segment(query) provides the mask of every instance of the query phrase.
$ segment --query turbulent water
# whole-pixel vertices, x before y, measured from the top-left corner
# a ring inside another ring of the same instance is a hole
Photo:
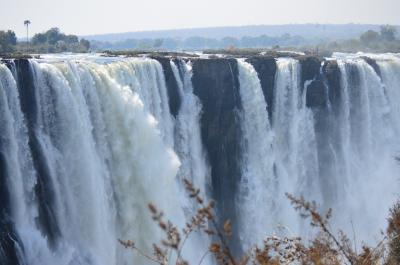
[[[276,88],[271,126],[266,111],[267,107],[262,93],[262,89],[255,70],[249,63],[239,61],[239,70],[240,92],[243,108],[243,119],[242,123],[245,147],[242,167],[244,171],[240,188],[244,189],[239,195],[240,208],[244,232],[242,238],[248,248],[253,242],[261,243],[264,235],[256,231],[266,231],[270,233],[278,233],[278,230],[300,231],[299,222],[287,221],[297,219],[297,215],[289,204],[285,196],[285,192],[297,195],[304,195],[317,201],[320,192],[318,188],[318,164],[312,112],[305,107],[305,98],[300,89],[300,65],[295,59],[277,59]]]
[[[182,182],[183,178],[189,179],[209,197],[212,193],[211,168],[201,134],[203,102],[194,94],[192,62],[181,59],[170,59],[170,67],[181,105],[176,115],[171,114],[169,89],[163,67],[157,60],[145,58],[111,58],[70,56],[72,57],[5,61],[0,66],[0,264],[55,265],[100,265],[147,264],[146,260],[121,246],[117,239],[133,239],[138,247],[150,253],[153,242],[158,242],[163,234],[151,219],[146,205],[151,202],[164,211],[165,215],[181,228],[189,221],[195,207],[185,194]],[[260,243],[266,234],[309,234],[309,228],[292,208],[285,196],[285,192],[316,201],[322,210],[334,208],[333,226],[357,235],[357,240],[371,242],[379,239],[379,229],[384,229],[389,206],[397,199],[399,166],[395,159],[400,149],[400,58],[395,55],[367,55],[376,62],[375,68],[363,56],[338,54],[322,63],[320,78],[323,82],[324,94],[329,95],[334,88],[340,96],[332,103],[329,96],[322,109],[310,107],[307,103],[308,90],[314,80],[301,81],[302,66],[297,59],[281,58],[276,60],[272,113],[268,115],[267,106],[259,76],[253,65],[243,59],[237,60],[241,109],[238,115],[241,133],[240,179],[235,197],[237,221],[241,247],[246,248],[253,243]],[[198,263],[211,239],[195,233],[185,244],[182,255],[193,263]],[[340,76],[338,88],[329,87],[322,69],[328,61],[336,61]],[[202,264],[213,264],[209,257]]]

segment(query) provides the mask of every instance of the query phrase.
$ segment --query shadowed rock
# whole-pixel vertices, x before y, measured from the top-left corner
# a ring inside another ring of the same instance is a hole
[[[165,78],[167,89],[168,94],[169,102],[170,113],[175,117],[178,115],[181,104],[181,99],[179,95],[178,89],[178,85],[171,67],[170,60],[169,58],[165,57],[153,57],[153,59],[157,60],[162,66]]]
[[[35,191],[38,202],[39,214],[38,219],[39,227],[44,235],[48,238],[49,242],[53,245],[61,233],[59,229],[54,207],[55,195],[52,180],[50,173],[49,163],[46,159],[43,148],[36,134],[38,130],[37,126],[38,112],[35,91],[36,90],[32,70],[29,61],[25,59],[15,61],[17,73],[18,87],[20,95],[21,107],[27,122],[29,141],[29,145],[37,175],[37,182],[35,187]]]
[[[270,122],[271,121],[273,106],[274,90],[275,80],[275,76],[277,67],[275,58],[271,57],[254,57],[246,60],[248,63],[252,64],[257,73],[260,80],[261,85],[266,103],[267,103],[267,108]]]
[[[236,220],[235,198],[238,184],[241,176],[240,169],[241,146],[239,111],[242,109],[240,100],[238,74],[237,62],[233,59],[209,59],[207,60],[194,60],[193,65],[193,79],[194,93],[198,96],[202,103],[203,107],[203,113],[201,119],[201,128],[202,140],[206,149],[211,166],[212,188],[212,195],[215,199],[217,203],[217,209],[221,222],[227,219]],[[235,237],[232,241],[232,246],[236,253],[240,253],[237,226],[233,221],[233,229]]]
[[[360,57],[364,60],[371,66],[379,77],[382,78],[381,71],[378,64],[377,64],[375,60],[369,57],[365,56],[362,56],[364,57]]]

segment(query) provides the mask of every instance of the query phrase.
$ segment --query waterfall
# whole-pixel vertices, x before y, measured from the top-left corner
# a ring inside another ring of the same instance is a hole
[[[263,238],[258,231],[266,231],[264,235],[280,234],[282,229],[291,234],[308,235],[308,229],[289,204],[284,196],[285,192],[304,197],[310,201],[316,201],[321,211],[331,208],[338,213],[332,220],[333,230],[342,229],[349,235],[355,233],[359,242],[375,242],[379,237],[378,230],[385,228],[385,218],[389,209],[378,205],[391,205],[396,197],[398,166],[394,158],[399,150],[397,135],[399,126],[397,113],[399,104],[396,99],[399,81],[395,78],[399,65],[398,58],[376,58],[381,71],[382,79],[363,58],[337,59],[340,72],[340,94],[339,111],[336,117],[324,116],[330,128],[338,128],[339,136],[334,135],[336,130],[330,131],[325,128],[316,127],[315,119],[316,111],[306,106],[307,89],[313,80],[306,81],[303,88],[300,83],[301,67],[296,59],[277,58],[277,70],[275,81],[271,127],[265,113],[266,103],[260,95],[262,92],[257,75],[251,65],[239,60],[239,70],[240,92],[243,108],[242,120],[244,152],[242,162],[242,177],[238,199],[243,244],[247,245],[252,242],[259,242]],[[318,151],[316,132],[323,140],[322,146],[331,154],[327,157]],[[328,98],[325,115],[334,115]],[[328,165],[333,171],[325,174],[326,169],[318,165]],[[334,179],[325,179],[321,176],[327,176]],[[366,233],[362,231],[375,231],[375,233]],[[323,92],[328,97],[329,93]]]
[[[400,91],[400,60],[397,55],[337,54],[316,63],[314,78],[303,58],[276,58],[263,65],[264,58],[240,59],[166,58],[157,59],[67,55],[63,56],[46,56],[41,59],[0,60],[0,263],[24,265],[114,265],[151,264],[149,260],[121,246],[117,239],[133,240],[138,248],[151,255],[153,243],[158,243],[165,234],[151,218],[147,205],[153,203],[181,230],[200,206],[188,198],[182,181],[185,177],[193,182],[206,200],[218,194],[216,220],[223,223],[221,211],[232,217],[233,229],[238,235],[237,249],[245,250],[269,235],[310,237],[313,232],[293,208],[284,193],[288,193],[316,202],[319,210],[333,209],[332,230],[342,229],[349,235],[355,234],[357,242],[375,243],[379,238],[379,229],[385,229],[389,208],[397,198],[399,166],[395,159],[400,151]],[[195,231],[185,244],[181,254],[191,263],[198,263],[213,239]],[[201,264],[216,264],[210,254]]]
[[[353,227],[356,227],[354,232],[360,241],[373,242],[379,240],[379,236],[376,232],[371,234],[362,232],[385,228],[388,208],[381,205],[390,205],[396,200],[398,177],[398,166],[394,158],[399,153],[399,143],[397,135],[399,123],[396,111],[399,105],[396,99],[396,90],[398,86],[389,81],[397,75],[392,75],[400,61],[395,59],[389,61],[376,59],[382,74],[382,79],[375,71],[363,58],[350,58],[338,60],[341,76],[341,100],[340,104],[341,112],[337,125],[341,131],[339,141],[337,145],[341,147],[340,157],[342,170],[336,173],[336,182],[347,184],[342,186],[344,190],[332,207],[338,209],[343,215],[334,216],[335,227],[341,227],[348,233],[352,233]]]
[[[303,89],[300,85],[300,67],[299,62],[293,59],[282,59],[277,61],[276,85],[274,99],[274,108],[272,117],[273,121],[273,127],[276,137],[274,144],[274,148],[277,155],[276,169],[279,181],[280,189],[297,196],[302,194],[309,198],[319,199],[318,166],[318,160],[316,148],[316,143],[312,110],[306,107],[307,83]],[[286,221],[289,218],[285,217]]]
[[[242,122],[244,153],[242,160],[242,179],[239,185],[239,204],[240,232],[242,236],[242,240],[247,247],[250,247],[252,243],[262,243],[263,235],[257,231],[267,231],[274,223],[274,218],[266,217],[274,212],[274,196],[273,192],[275,185],[275,179],[273,173],[274,155],[272,149],[272,144],[273,136],[268,119],[267,108],[262,92],[261,86],[256,72],[250,64],[242,60],[238,60],[240,90],[240,94],[243,108]],[[256,242],[254,236],[257,235]]]
[[[180,227],[184,227],[186,221],[180,200],[185,196],[179,190],[175,177],[181,164],[173,149],[173,124],[168,109],[164,77],[159,64],[153,60],[132,60],[101,65],[90,61],[44,62],[30,61],[29,69],[31,73],[34,99],[30,97],[32,113],[25,113],[29,118],[29,137],[19,103],[17,85],[12,75],[5,65],[1,65],[2,120],[2,132],[7,134],[6,140],[1,147],[6,154],[9,180],[7,184],[11,195],[11,206],[14,223],[22,240],[27,264],[128,264],[135,260],[141,264],[148,262],[121,247],[116,239],[133,239],[145,251],[151,253],[153,242],[158,242],[162,233],[152,221],[147,208],[147,203],[152,202],[165,212],[166,216]],[[130,66],[130,78],[121,82],[122,77],[115,74],[124,72]],[[34,147],[28,148],[28,136]],[[31,151],[35,157],[34,163],[31,158]],[[151,107],[145,107],[146,99]]]
[[[179,171],[178,175],[180,179],[186,178],[193,182],[195,186],[201,188],[205,192],[209,184],[209,169],[203,147],[201,142],[200,127],[200,117],[202,108],[201,103],[197,97],[193,93],[193,89],[191,81],[192,75],[191,66],[191,62],[177,61],[178,67],[173,61],[171,64],[175,78],[178,82],[179,93],[181,98],[182,104],[176,122],[175,137],[175,141],[177,153],[180,158],[182,164]]]
[[[117,79],[120,84],[126,85],[139,95],[144,105],[144,108],[154,116],[154,122],[160,123],[158,127],[162,134],[164,141],[171,147],[173,147],[174,131],[173,119],[169,111],[166,85],[165,84],[165,78],[160,64],[156,60],[148,59],[132,59],[128,61],[120,61],[109,65],[109,67],[113,77]]]
[[[191,61],[186,62],[181,59],[175,62],[170,61],[173,73],[178,85],[178,92],[182,104],[176,119],[175,130],[175,149],[177,154],[181,161],[181,165],[177,174],[177,178],[182,187],[183,179],[191,181],[195,186],[201,190],[201,195],[204,199],[208,199],[208,192],[210,183],[209,180],[210,174],[205,151],[202,145],[200,131],[200,121],[202,106],[200,101],[193,93],[193,88],[191,80],[192,76]],[[195,232],[192,236],[196,242],[194,249],[207,249],[210,243],[210,239],[206,235]],[[198,204],[188,201],[187,195],[180,199],[185,208],[187,218],[189,219],[196,214],[195,209],[199,208]],[[201,261],[203,253],[196,251],[198,253],[190,253],[194,261]],[[211,264],[211,258],[207,257],[202,260],[206,264]],[[182,188],[182,192],[185,192]]]
[[[248,247],[253,241],[260,243],[265,235],[278,233],[290,234],[294,231],[299,232],[299,220],[285,196],[286,191],[297,196],[302,195],[315,200],[320,193],[318,183],[318,162],[313,123],[313,116],[310,109],[305,107],[305,96],[306,90],[302,91],[299,78],[300,70],[298,62],[293,59],[278,59],[277,64],[276,85],[274,99],[273,121],[271,126],[268,119],[266,103],[262,94],[260,82],[254,69],[249,63],[239,60],[239,71],[240,93],[243,107],[242,122],[244,152],[242,162],[242,180],[239,186],[241,190],[239,202],[240,214],[242,220],[241,231],[244,242]],[[257,232],[265,231],[263,235]]]

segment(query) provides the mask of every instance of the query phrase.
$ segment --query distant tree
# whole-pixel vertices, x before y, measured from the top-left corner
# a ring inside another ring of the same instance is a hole
[[[84,47],[86,50],[87,52],[90,48],[90,42],[87,40],[82,38],[80,41],[80,45]]]
[[[390,41],[394,41],[396,36],[397,30],[394,26],[389,25],[385,25],[380,27],[380,34],[383,40]]]
[[[61,34],[59,28],[55,27],[53,28],[52,28],[45,33],[47,37],[47,41],[49,44],[54,45],[58,42],[56,41],[62,40]]]
[[[221,39],[221,44],[222,48],[237,47],[239,46],[239,42],[238,39],[237,39],[233,37],[225,37]]]
[[[57,51],[62,52],[66,52],[68,49],[68,47],[65,41],[61,40],[57,41],[57,42],[55,46],[57,50]]]
[[[31,23],[31,21],[30,20],[26,20],[25,19],[24,24],[26,27],[27,40],[26,40],[28,44],[29,42],[29,26]]]
[[[220,45],[218,40],[214,39],[207,38],[201,37],[190,37],[186,39],[185,38],[183,45],[188,49],[200,50],[201,49],[218,47]]]
[[[241,45],[241,47],[255,47],[255,41],[253,37],[245,36],[243,37],[242,37],[240,41]]]
[[[63,40],[65,43],[69,44],[78,43],[79,41],[78,37],[75,35],[66,35]]]
[[[33,36],[31,41],[33,45],[37,45],[46,43],[47,41],[47,35],[44,33],[38,33]]]
[[[264,34],[264,35],[259,36],[257,39],[257,41],[260,47],[267,47],[274,43],[274,39]]]
[[[179,47],[180,43],[179,43],[180,41],[176,39],[170,38],[167,38],[163,39],[163,47],[166,49],[171,50],[175,50]]]
[[[371,44],[372,43],[376,42],[380,40],[380,34],[377,32],[372,30],[368,30],[360,36],[360,38],[361,42],[367,45]]]
[[[17,43],[17,38],[15,32],[11,30],[8,30],[6,33],[6,37],[8,41],[8,43],[10,43],[12,45],[16,45]]]
[[[153,48],[160,48],[163,44],[164,40],[160,38],[159,39],[155,39],[154,41]]]
[[[43,33],[39,33],[34,35],[32,39],[32,44],[34,45],[33,49],[38,52],[67,52],[65,51],[74,52],[87,52],[90,47],[90,42],[84,39],[79,40],[78,36],[74,35],[67,35],[61,32],[60,29],[55,27],[50,29]]]
[[[327,48],[330,50],[339,50],[341,48],[340,44],[336,41],[331,41],[333,42],[329,42],[327,45]]]
[[[137,48],[141,50],[147,50],[152,48],[153,46],[153,40],[151,39],[140,39],[138,43],[138,44]]]
[[[12,52],[14,49],[17,42],[17,39],[14,31],[9,30],[7,31],[0,31],[0,52]]]

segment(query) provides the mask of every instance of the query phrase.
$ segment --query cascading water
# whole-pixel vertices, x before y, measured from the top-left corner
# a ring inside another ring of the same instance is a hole
[[[255,234],[257,243],[261,243],[264,235],[274,233],[280,233],[284,230],[290,230],[284,232],[300,231],[298,218],[285,197],[285,192],[296,195],[319,194],[318,185],[318,165],[313,127],[313,117],[311,111],[305,107],[305,95],[306,91],[302,92],[299,78],[300,70],[298,62],[292,59],[278,59],[277,64],[276,84],[272,120],[273,127],[269,125],[266,103],[262,94],[260,82],[254,69],[249,63],[239,60],[239,70],[240,92],[243,108],[242,120],[244,151],[243,158],[241,191],[239,195],[239,204],[243,226],[240,230],[243,234],[244,242],[248,246],[255,241]],[[267,231],[262,235],[257,231]],[[318,199],[309,195],[308,198]]]
[[[276,83],[274,99],[274,108],[272,118],[273,129],[276,136],[274,143],[274,149],[277,155],[276,170],[278,177],[280,189],[295,195],[303,194],[312,195],[307,197],[319,201],[318,165],[318,161],[312,111],[306,107],[306,103],[307,83],[303,89],[300,85],[300,76],[301,70],[299,62],[293,59],[277,59],[277,68]],[[286,216],[283,220],[288,220],[290,216]]]
[[[166,216],[182,228],[195,211],[195,205],[186,197],[182,182],[183,177],[189,179],[208,196],[214,192],[212,177],[227,178],[231,176],[215,176],[215,172],[227,172],[222,158],[217,171],[209,166],[216,162],[210,155],[210,147],[202,144],[204,130],[212,140],[229,138],[239,142],[241,151],[237,152],[240,169],[235,198],[237,230],[243,250],[270,234],[308,235],[309,231],[285,197],[285,192],[316,201],[322,209],[334,208],[333,226],[356,236],[358,241],[374,241],[385,226],[388,209],[397,197],[399,164],[393,159],[399,154],[400,110],[400,58],[395,55],[337,55],[322,62],[313,80],[303,80],[307,70],[300,59],[280,58],[275,60],[274,85],[270,88],[261,82],[264,72],[245,60],[229,61],[229,84],[235,84],[235,70],[239,86],[240,108],[234,101],[221,105],[225,98],[214,98],[205,87],[195,87],[199,84],[206,86],[216,84],[224,92],[211,94],[217,96],[235,92],[224,86],[227,80],[220,79],[217,72],[207,73],[206,78],[194,82],[196,63],[204,59],[170,59],[170,77],[164,65],[150,58],[107,58],[96,56],[49,57],[42,59],[3,61],[0,66],[0,264],[97,265],[148,264],[148,260],[121,247],[117,239],[133,239],[138,247],[149,253],[163,234],[151,219],[146,205],[151,202],[164,211]],[[183,249],[183,256],[192,263],[199,262],[211,239],[194,232]],[[233,106],[241,134],[220,135],[217,126],[229,126],[222,131],[229,133],[236,128],[219,119],[220,112]],[[180,102],[178,111],[173,116],[170,111],[167,77],[176,82],[176,101]],[[324,69],[330,64],[338,66],[337,86],[331,84],[334,78]],[[216,123],[206,124],[210,118],[203,119],[203,107],[215,111]],[[215,59],[213,69],[223,66],[222,59]],[[197,71],[207,71],[203,64],[198,64]],[[212,258],[204,260],[202,264],[213,264]],[[273,93],[264,95],[266,89],[272,88]],[[320,100],[318,104],[311,102],[316,97]],[[377,63],[371,65],[365,56]],[[212,100],[219,104],[207,104]],[[240,135],[240,140],[231,136]]]
[[[190,62],[178,61],[178,67],[171,61],[171,66],[176,80],[179,80],[178,83],[179,94],[181,98],[182,104],[180,111],[176,120],[175,138],[175,142],[177,153],[180,158],[182,164],[179,171],[178,175],[180,179],[186,178],[193,182],[198,187],[205,191],[209,183],[209,169],[201,141],[200,128],[201,103],[198,98],[194,95],[191,80],[192,75]]]
[[[343,216],[334,216],[334,224],[338,227],[343,227],[349,234],[353,229],[359,240],[370,242],[379,239],[379,235],[375,233],[369,234],[362,231],[376,231],[377,227],[384,230],[388,208],[381,205],[391,205],[396,199],[398,187],[398,165],[394,158],[399,152],[398,130],[399,126],[396,110],[399,105],[395,95],[398,84],[394,86],[387,78],[388,64],[393,71],[400,64],[398,59],[388,61],[376,59],[382,74],[382,79],[376,72],[371,65],[361,58],[338,59],[341,76],[341,92],[340,113],[337,125],[340,129],[340,136],[337,145],[340,151],[337,155],[341,163],[337,166],[336,183],[345,183],[332,207],[340,210]]]
[[[8,179],[7,184],[11,194],[12,219],[21,239],[27,264],[128,264],[132,262],[141,264],[149,262],[119,247],[117,239],[134,239],[145,251],[150,252],[153,242],[157,242],[162,234],[152,222],[146,206],[150,201],[165,212],[167,217],[180,227],[185,225],[183,207],[179,199],[184,197],[175,180],[180,163],[173,150],[173,124],[169,114],[165,88],[161,66],[154,60],[132,60],[100,65],[89,61],[45,62],[29,61],[35,98],[30,98],[33,112],[28,115],[30,136],[35,145],[33,155],[41,157],[35,159],[35,170],[28,147],[28,134],[19,103],[16,82],[5,65],[1,65],[2,120],[2,132],[7,134],[1,148],[7,159]],[[141,97],[145,92],[150,94],[153,109],[145,107]],[[121,77],[115,74],[124,71],[130,66],[130,78],[121,83]],[[194,253],[193,259],[200,255],[189,248],[195,247],[188,241],[184,254]],[[153,110],[158,117],[150,115]]]
[[[267,231],[273,224],[274,218],[267,218],[266,214],[274,212],[274,192],[276,181],[273,172],[273,166],[275,158],[272,149],[272,141],[273,136],[268,119],[267,111],[267,107],[262,93],[262,89],[256,72],[250,64],[242,60],[238,60],[238,65],[240,88],[240,93],[243,109],[242,122],[244,153],[242,160],[242,179],[239,188],[238,205],[240,213],[240,233],[243,234],[242,239],[246,247],[250,247],[253,243],[261,243],[264,236],[257,231]],[[262,206],[263,211],[258,211],[260,206]],[[255,142],[254,139],[260,139]],[[254,237],[256,235],[256,242]]]
[[[202,106],[198,98],[193,93],[193,88],[191,80],[192,76],[192,72],[191,63],[179,59],[176,64],[172,61],[170,62],[173,73],[178,86],[178,93],[182,102],[181,107],[175,122],[175,150],[181,161],[181,165],[177,175],[178,181],[182,184],[184,179],[191,181],[196,187],[200,188],[202,197],[207,199],[207,192],[209,189],[209,169],[205,153],[201,142],[200,127],[200,118]],[[198,207],[195,203],[188,201],[187,195],[180,199],[183,206],[188,220],[195,214]],[[196,242],[196,249],[207,249],[210,243],[210,239],[203,234],[195,232],[192,236]],[[192,253],[192,257],[199,261],[202,259],[205,264],[212,264],[211,257],[201,257],[201,251],[197,251],[197,257]]]
[[[396,92],[399,84],[395,74],[399,66],[399,58],[393,57],[382,60],[376,59],[382,74],[381,79],[373,68],[362,58],[339,59],[338,64],[341,74],[339,112],[331,121],[330,127],[339,128],[339,135],[334,135],[337,130],[317,132],[324,137],[325,145],[333,157],[328,161],[318,152],[314,114],[311,108],[306,107],[306,98],[307,88],[312,80],[305,82],[304,87],[300,86],[300,63],[293,59],[278,59],[275,83],[274,105],[271,128],[263,124],[258,136],[249,137],[249,131],[255,131],[262,123],[267,124],[267,119],[245,118],[252,115],[256,107],[261,114],[265,109],[265,102],[256,99],[255,91],[262,91],[254,72],[248,64],[239,61],[239,75],[243,108],[244,156],[242,181],[240,185],[243,190],[240,196],[244,202],[249,201],[251,205],[239,204],[242,209],[242,219],[246,220],[243,228],[245,243],[254,241],[260,228],[256,225],[265,226],[266,221],[283,225],[293,233],[306,235],[301,221],[285,201],[284,193],[288,192],[318,202],[322,208],[332,207],[341,211],[333,220],[334,229],[343,229],[349,234],[355,233],[358,241],[371,242],[380,239],[377,228],[384,229],[388,208],[380,207],[395,202],[398,179],[398,166],[394,158],[399,150],[397,135],[399,126],[397,111],[399,105]],[[266,170],[250,178],[248,171],[260,170],[260,166],[273,165],[273,169]],[[327,175],[322,172],[327,169],[318,167],[319,162],[334,170]],[[326,120],[333,114],[329,100],[326,104],[327,113]],[[267,151],[264,157],[257,155],[263,147]],[[270,223],[266,234],[270,234],[275,225]],[[269,150],[267,140],[273,134]],[[268,185],[262,184],[272,180],[276,181]],[[334,179],[323,179],[321,176],[329,176]],[[248,139],[262,139],[251,143]],[[271,196],[263,202],[260,198]],[[246,225],[254,230],[246,231]],[[371,234],[362,231],[376,231]],[[253,184],[251,190],[246,187]],[[250,191],[257,191],[254,195]]]

